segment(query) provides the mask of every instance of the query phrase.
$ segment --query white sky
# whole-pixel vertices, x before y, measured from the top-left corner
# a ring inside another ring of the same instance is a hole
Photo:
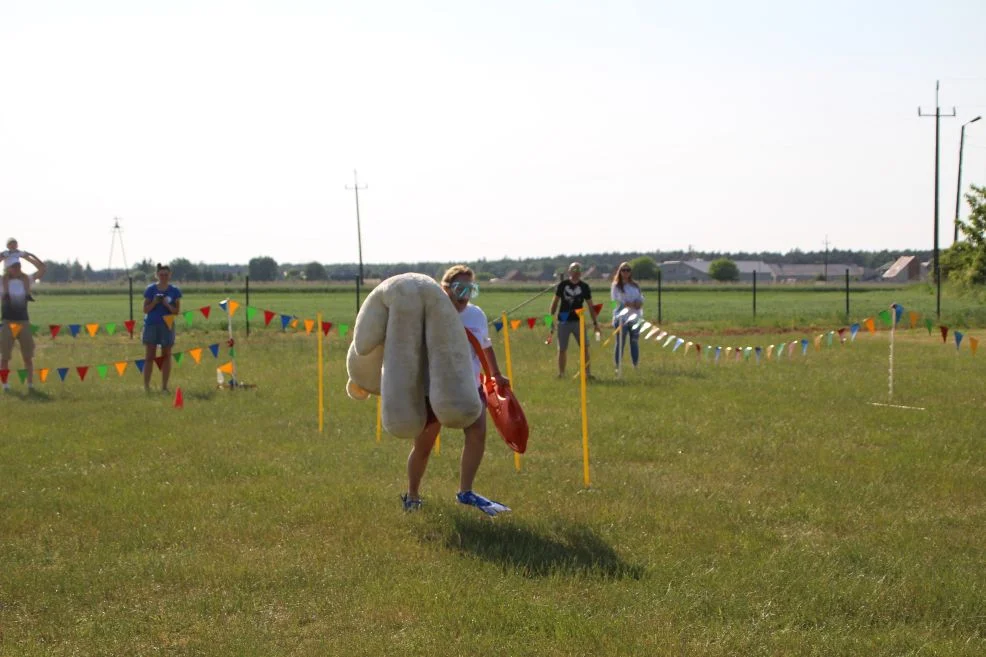
[[[109,262],[113,217],[121,217],[127,259],[241,262],[265,254],[281,262],[356,262],[357,249],[352,170],[370,187],[360,194],[364,262],[463,260],[625,250],[821,250],[826,236],[835,249],[932,248],[934,118],[917,118],[917,107],[934,113],[936,79],[941,79],[941,106],[959,116],[942,120],[941,214],[943,247],[951,243],[960,124],[986,111],[986,2],[976,0],[667,2],[506,0],[218,1],[0,0],[0,221],[22,246],[46,259],[90,261],[97,270]],[[986,119],[966,128],[963,181],[986,185],[986,126]]]

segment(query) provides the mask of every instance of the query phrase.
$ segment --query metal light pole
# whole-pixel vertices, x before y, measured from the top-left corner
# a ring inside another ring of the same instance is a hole
[[[963,157],[964,137],[965,127],[970,124],[980,120],[982,116],[978,116],[968,121],[961,126],[960,137],[960,144],[958,166],[956,199],[955,210],[953,243],[958,241],[959,224],[961,201],[961,190],[962,168]]]

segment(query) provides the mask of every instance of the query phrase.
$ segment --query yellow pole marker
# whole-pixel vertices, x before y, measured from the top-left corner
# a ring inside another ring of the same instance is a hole
[[[512,370],[512,364],[510,344],[510,333],[509,324],[506,312],[503,312],[501,318],[503,325],[505,358],[507,371],[507,378],[511,381],[511,385],[515,390],[515,385]],[[513,451],[515,469],[519,472],[521,469],[521,458],[519,453]]]
[[[323,331],[318,331],[317,346],[317,373],[318,383],[317,387],[318,401],[318,430],[322,434],[324,423],[324,394],[323,351]],[[322,316],[320,312],[317,315],[318,326],[322,327]]]
[[[378,443],[381,442],[382,430],[382,397],[377,395],[376,414],[376,440]]]
[[[583,463],[584,484],[586,488],[590,488],[589,454],[588,431],[587,396],[586,350],[587,349],[585,329],[585,320],[584,313],[579,313],[579,317],[580,377],[582,431]]]
[[[436,436],[435,447],[435,452],[436,454],[440,454],[441,448],[441,433],[439,432],[440,433]]]

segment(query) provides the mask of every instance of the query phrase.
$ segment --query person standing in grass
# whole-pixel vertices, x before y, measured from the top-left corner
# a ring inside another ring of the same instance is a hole
[[[500,372],[489,335],[487,318],[482,309],[469,302],[480,293],[472,270],[464,265],[457,265],[448,269],[442,278],[441,285],[456,309],[466,330],[472,333],[482,347],[492,370],[497,387],[507,389],[510,382]],[[473,424],[464,429],[464,443],[460,461],[459,488],[456,498],[459,503],[478,508],[490,517],[502,512],[510,511],[509,507],[475,493],[472,489],[474,480],[484,455],[486,434],[486,410],[484,405],[483,412]],[[408,491],[400,496],[405,511],[417,511],[422,505],[419,489],[441,426],[426,398],[427,418],[425,427],[415,440],[407,461]],[[477,388],[481,385],[481,364],[477,355],[472,353],[472,364]],[[480,399],[485,400],[485,394],[480,389]]]
[[[180,311],[181,290],[170,283],[171,271],[169,266],[158,263],[156,273],[158,281],[149,285],[144,292],[144,325],[142,333],[142,341],[145,346],[145,361],[143,374],[145,391],[149,391],[157,347],[161,347],[161,360],[162,390],[167,393],[170,374],[172,350],[175,342],[174,321],[169,325],[164,317],[171,315],[173,319]]]
[[[637,368],[639,359],[639,328],[633,328],[640,325],[643,318],[641,310],[644,298],[639,285],[633,280],[631,265],[624,261],[619,267],[613,279],[611,290],[611,298],[619,303],[614,312],[613,327],[619,329],[622,325],[622,329],[617,338],[614,354],[615,365],[619,370],[626,344],[629,340],[633,367]],[[625,308],[626,312],[619,316]]]
[[[598,316],[591,303],[592,299],[590,286],[581,280],[582,266],[580,262],[574,262],[569,265],[567,279],[560,282],[556,288],[556,292],[548,313],[554,316],[557,310],[558,353],[557,360],[559,379],[565,375],[569,337],[574,336],[580,347],[584,344],[587,376],[591,376],[588,343],[579,333],[579,317],[576,311],[587,305],[595,332],[599,332]]]
[[[26,277],[22,272],[19,258],[15,256],[7,261],[4,277],[4,289],[0,303],[0,314],[3,324],[0,328],[0,370],[8,370],[10,360],[12,356],[15,341],[20,342],[20,349],[26,371],[26,382],[29,389],[33,389],[33,358],[35,346],[28,313],[28,303],[33,300],[29,293],[29,288],[24,281]],[[9,379],[3,383],[3,391],[9,390]],[[15,336],[14,325],[20,327]]]

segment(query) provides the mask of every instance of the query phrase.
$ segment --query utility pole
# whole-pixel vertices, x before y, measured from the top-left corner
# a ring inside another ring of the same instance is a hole
[[[828,263],[829,243],[827,235],[825,236],[824,247],[825,245],[824,259],[823,280],[827,281],[827,271]]]
[[[933,274],[936,285],[936,316],[940,321],[941,313],[941,284],[939,250],[939,180],[940,158],[940,120],[942,116],[952,118],[956,116],[956,109],[952,107],[952,113],[942,115],[939,100],[940,81],[936,81],[936,105],[934,114],[924,113],[918,108],[918,117],[935,117],[935,158],[934,181],[934,229],[933,252]]]
[[[982,116],[978,116],[968,121],[961,126],[960,137],[960,144],[957,177],[957,185],[954,224],[953,244],[958,241],[959,235],[960,212],[961,204],[961,187],[963,158],[964,136],[966,126],[980,120]]]
[[[361,240],[361,232],[359,208],[359,193],[360,189],[367,189],[367,184],[360,187],[357,176],[357,172],[354,168],[354,185],[351,189],[348,185],[344,188],[354,190],[355,198],[358,244],[359,268],[359,283],[364,284],[364,277]]]
[[[121,254],[122,254],[124,269],[129,272],[124,246],[122,234],[122,229],[119,223],[119,219],[114,216],[114,225],[112,229],[111,246],[107,270],[112,270],[112,266],[114,249],[117,239],[119,239]]]

